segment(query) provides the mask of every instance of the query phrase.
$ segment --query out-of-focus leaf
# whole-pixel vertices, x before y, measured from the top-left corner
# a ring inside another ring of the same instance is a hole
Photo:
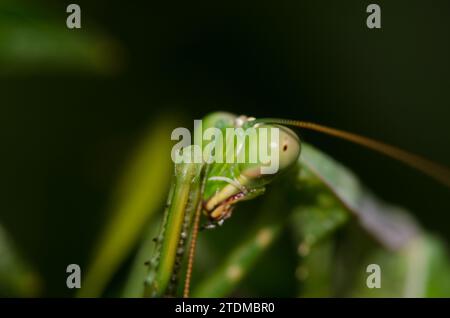
[[[359,181],[353,173],[330,157],[309,145],[304,143],[302,146],[302,152],[300,160],[302,167],[298,180],[300,183],[304,182],[323,183],[340,200],[344,207],[350,211],[355,215],[362,226],[381,243],[386,247],[395,250],[400,248],[406,244],[418,232],[417,227],[412,219],[402,209],[384,204],[377,199],[361,185]],[[317,177],[317,181],[309,177],[311,173]]]
[[[377,296],[392,297],[406,296],[421,297],[425,295],[428,283],[423,281],[423,275],[428,275],[429,269],[424,268],[424,260],[430,261],[431,246],[428,240],[420,239],[420,231],[408,214],[401,209],[384,204],[362,187],[356,177],[347,169],[329,157],[310,146],[305,144],[302,153],[300,173],[296,190],[302,198],[292,216],[290,224],[296,239],[299,243],[298,250],[301,260],[296,276],[302,281],[301,296],[305,297],[314,296],[328,297],[338,295],[348,295],[348,290],[341,290],[332,275],[341,276],[339,266],[332,267],[333,251],[328,246],[330,242],[321,242],[335,230],[347,221],[350,212],[355,216],[362,229],[375,237],[385,247],[383,248],[368,241],[364,244],[358,239],[357,250],[347,244],[344,248],[353,251],[346,256],[351,259],[352,267],[346,267],[346,279],[354,285],[353,296],[361,296],[372,297]],[[371,263],[378,264],[382,267],[383,272],[382,276],[387,286],[382,290],[368,288],[365,281],[367,277],[366,266]],[[361,262],[361,258],[375,248],[376,252],[371,258]],[[440,262],[435,261],[436,267],[445,268],[442,264],[445,258],[441,254]],[[441,290],[442,284],[434,289]]]
[[[20,256],[10,238],[4,229],[0,225],[0,296],[7,297],[34,297],[39,295],[42,283],[40,278]]]
[[[265,197],[263,210],[258,215],[254,226],[250,228],[246,237],[238,246],[231,251],[229,255],[213,273],[208,275],[194,287],[192,297],[224,297],[230,295],[237,287],[242,280],[251,270],[255,266],[262,255],[269,249],[272,244],[278,237],[284,225],[288,220],[289,210],[288,206],[290,202],[282,195],[290,183],[282,182],[277,182],[272,190]]]
[[[427,234],[420,233],[410,240],[400,250],[392,251],[384,248],[372,240],[368,236],[356,223],[352,223],[340,236],[338,240],[330,239],[315,246],[307,257],[302,259],[298,272],[302,283],[300,296],[347,297],[448,297],[450,293],[450,270],[448,254],[441,240]],[[380,288],[370,288],[367,282],[372,283],[374,279],[373,270],[367,267],[372,264],[379,266]],[[322,248],[331,244],[334,248]]]
[[[295,241],[297,245],[297,252],[299,256],[299,265],[296,271],[296,277],[300,284],[300,297],[329,297],[333,295],[333,241],[330,237],[335,231],[345,224],[349,219],[350,213],[342,203],[323,183],[319,178],[308,170],[306,166],[301,173],[301,178],[302,182],[297,189],[298,195],[301,196],[290,218],[289,225]]]
[[[0,5],[0,74],[14,74],[38,72],[52,70],[92,71],[100,73],[110,73],[116,71],[120,65],[120,49],[118,44],[112,39],[92,25],[90,25],[82,18],[82,29],[68,29],[66,25],[66,19],[68,15],[65,11],[65,7],[58,7],[59,11],[51,11],[43,5],[39,6],[29,1],[11,0],[1,0]]]
[[[224,263],[212,274],[194,290],[192,297],[223,297],[231,293],[238,284],[254,265],[263,252],[265,252],[277,236],[281,228],[281,223],[275,223],[264,226],[253,232],[252,235],[233,251]]]
[[[428,265],[428,278],[426,288],[426,297],[450,297],[450,256],[446,245],[436,237],[430,236],[425,236],[424,241],[427,246],[429,258]]]
[[[309,251],[314,245],[330,235],[348,220],[349,214],[343,207],[338,200],[329,193],[317,189],[316,199],[312,205],[301,205],[294,209],[290,224],[297,241],[301,242],[298,248],[299,254],[307,255]]]
[[[112,205],[113,209],[110,220],[104,230],[97,247],[94,251],[93,260],[79,294],[80,297],[92,297],[99,296],[115,271],[134,246],[151,217],[162,208],[162,203],[166,194],[167,188],[171,175],[172,163],[170,159],[171,147],[170,135],[174,125],[172,120],[164,118],[154,122],[156,126],[149,130],[148,134],[140,145],[125,171]]]
[[[411,297],[415,298],[428,297],[448,297],[450,294],[450,270],[448,256],[442,243],[437,239],[428,235],[419,235],[398,252],[394,253],[385,250],[377,249],[372,252],[361,266],[361,270],[355,282],[351,296],[358,297]],[[365,266],[368,264],[376,264],[380,266],[381,276],[381,288],[368,288],[366,284],[366,279],[370,273],[365,273]]]
[[[301,284],[300,297],[333,297],[333,275],[335,274],[334,270],[333,247],[333,240],[330,239],[315,245],[308,254],[301,262],[296,271],[296,277]]]

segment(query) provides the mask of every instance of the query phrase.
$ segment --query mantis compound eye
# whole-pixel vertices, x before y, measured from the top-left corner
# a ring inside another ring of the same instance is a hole
[[[301,143],[299,138],[292,130],[288,128],[283,126],[279,126],[279,143],[278,147],[279,155],[279,170],[282,171],[291,166],[298,160],[300,154],[301,148]]]
[[[300,154],[301,144],[299,137],[290,129],[284,126],[276,125],[262,124],[255,127],[258,137],[258,142],[248,143],[248,153],[249,157],[257,157],[258,161],[255,163],[248,162],[240,165],[240,169],[245,177],[256,180],[263,184],[271,181],[273,177],[286,170],[290,167],[295,164]]]

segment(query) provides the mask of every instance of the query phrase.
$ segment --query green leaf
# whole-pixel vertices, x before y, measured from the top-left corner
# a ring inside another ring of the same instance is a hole
[[[347,209],[356,217],[361,226],[377,240],[387,248],[392,250],[396,250],[408,243],[408,241],[418,233],[418,228],[414,221],[403,209],[383,203],[362,186],[357,177],[348,169],[327,155],[307,144],[303,144],[300,162],[302,167],[298,180],[299,184],[304,183],[307,185],[322,183],[329,189],[342,204]],[[311,178],[311,174],[316,176],[317,179]]]
[[[300,287],[300,297],[333,297],[333,275],[335,274],[334,259],[334,243],[332,238],[314,246],[305,258],[302,259],[296,271],[296,277],[301,284]],[[302,255],[302,249],[298,252]]]
[[[255,225],[246,232],[245,237],[228,255],[212,274],[208,274],[205,279],[195,286],[191,297],[223,297],[227,296],[234,291],[245,276],[250,273],[252,268],[256,265],[261,256],[268,250],[279,236],[281,231],[288,219],[290,209],[288,207],[289,203],[282,194],[286,191],[286,187],[290,183],[279,180],[274,183],[273,191],[269,191],[264,198],[264,208],[256,216]]]
[[[291,216],[289,224],[294,240],[297,245],[297,252],[299,256],[299,265],[296,271],[296,277],[300,284],[300,297],[329,297],[333,295],[333,256],[334,242],[331,236],[341,227],[349,221],[350,217],[350,212],[323,182],[304,165],[300,174],[301,184],[299,182],[297,191],[299,198]]]
[[[11,239],[7,234],[5,230],[0,225],[0,296],[5,297],[34,297],[38,296],[42,288],[42,282],[37,273],[30,268],[30,267],[17,252],[15,247]]]
[[[330,235],[341,226],[346,223],[349,217],[349,212],[343,208],[339,201],[329,193],[322,190],[317,190],[316,199],[313,204],[301,205],[294,209],[291,219],[290,226],[298,242],[301,242],[298,248],[299,253],[304,256],[306,256],[312,247]]]
[[[223,297],[230,294],[256,263],[259,258],[268,248],[277,237],[281,229],[281,223],[263,225],[252,232],[251,235],[236,248],[219,268],[204,281],[197,286],[193,292],[192,297]]]
[[[426,288],[426,297],[450,297],[450,260],[447,247],[442,240],[433,236],[429,235],[424,238],[426,242],[429,257],[428,264],[428,278]]]
[[[120,66],[120,47],[114,40],[102,32],[94,25],[80,29],[68,29],[65,21],[67,14],[64,7],[58,6],[59,12],[53,11],[28,1],[13,0],[15,1],[1,0],[0,5],[0,74],[15,74],[48,71],[69,70],[78,72],[83,71],[93,71],[99,73],[110,73],[116,71]]]
[[[298,244],[298,251],[301,259],[297,274],[301,282],[302,297],[318,296],[322,297],[338,295],[345,296],[347,292],[334,283],[336,275],[341,280],[342,268],[337,263],[330,246],[332,239],[322,242],[348,220],[349,212],[353,215],[360,227],[382,244],[382,248],[373,241],[362,243],[361,237],[352,245],[347,245],[342,249],[353,250],[346,256],[352,259],[347,262],[344,272],[350,271],[344,279],[349,282],[354,281],[358,287],[356,296],[377,297],[401,296],[408,294],[414,296],[424,295],[425,286],[420,287],[416,278],[423,274],[425,270],[417,268],[417,274],[409,277],[409,287],[405,287],[406,281],[405,273],[412,264],[420,264],[420,260],[428,257],[419,239],[421,231],[409,215],[403,209],[383,203],[363,187],[353,173],[333,159],[310,146],[306,145],[302,148],[301,167],[297,181],[296,190],[301,197],[301,204],[295,209],[290,224]],[[383,291],[368,289],[365,283],[366,273],[366,265],[373,262],[383,264],[383,276],[387,283]],[[363,263],[359,263],[361,256],[372,249],[378,250],[376,260],[367,260]],[[357,278],[352,278],[353,271],[360,274]]]
[[[412,240],[403,248],[399,251],[395,253],[380,249],[373,250],[361,264],[351,295],[355,297],[411,297],[415,298],[424,297],[450,297],[450,265],[447,253],[441,241],[432,236],[424,234],[416,237]],[[369,264],[376,264],[380,266],[381,274],[381,288],[368,288],[366,284],[366,280],[370,273],[365,273],[365,268]]]
[[[155,121],[156,126],[151,128],[128,165],[113,200],[111,218],[106,225],[96,249],[93,254],[93,259],[79,294],[80,297],[94,297],[100,295],[108,282],[121,263],[135,245],[152,216],[161,209],[170,179],[172,166],[170,159],[171,147],[170,137],[171,131],[174,126],[172,121],[164,118]]]

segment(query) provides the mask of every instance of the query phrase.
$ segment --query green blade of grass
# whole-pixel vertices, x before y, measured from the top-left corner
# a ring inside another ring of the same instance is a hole
[[[86,27],[79,30],[72,30],[67,28],[65,19],[68,15],[62,6],[52,9],[47,6],[39,6],[29,1],[9,0],[1,0],[0,5],[0,74],[15,75],[53,71],[68,70],[76,72],[84,71],[105,74],[109,74],[119,69],[121,62],[121,50],[119,44],[85,19],[81,20]]]
[[[42,287],[42,283],[41,279],[35,271],[30,268],[29,264],[27,264],[19,254],[11,239],[4,229],[0,225],[0,297],[37,297],[41,291]]]

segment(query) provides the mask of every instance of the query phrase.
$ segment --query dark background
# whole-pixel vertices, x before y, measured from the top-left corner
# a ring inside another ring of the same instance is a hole
[[[79,70],[0,74],[1,200],[0,219],[29,259],[48,277],[53,277],[48,293],[56,296],[67,291],[59,282],[65,275],[65,264],[86,259],[97,230],[101,225],[106,203],[117,176],[137,138],[161,113],[180,114],[189,119],[197,119],[212,111],[222,110],[259,117],[278,117],[313,121],[376,138],[425,156],[445,165],[450,163],[450,130],[448,121],[450,113],[450,18],[450,3],[446,1],[375,1],[382,7],[382,30],[371,30],[366,27],[366,7],[370,1],[280,1],[237,2],[223,1],[198,2],[194,1],[169,2],[164,5],[147,1],[78,1],[82,11],[82,29],[66,32],[88,32],[91,27],[100,28],[120,45],[120,62],[114,72],[99,75]],[[369,188],[386,200],[407,207],[427,229],[449,239],[450,203],[448,189],[397,162],[354,145],[310,132],[302,132],[303,138],[331,155],[355,171]],[[40,1],[65,28],[66,1]]]

